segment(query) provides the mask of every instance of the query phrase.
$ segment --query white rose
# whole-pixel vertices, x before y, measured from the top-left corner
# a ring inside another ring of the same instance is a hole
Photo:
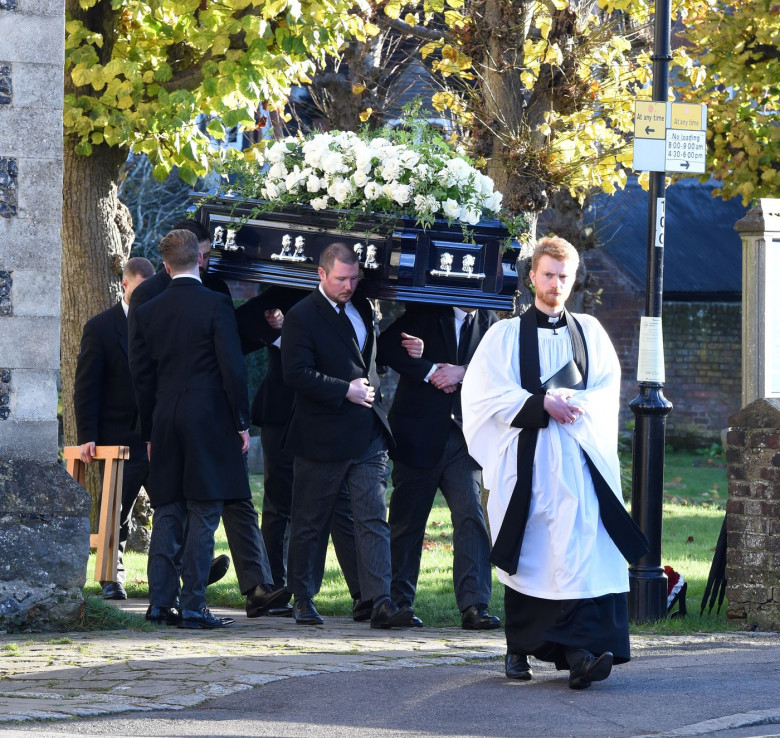
[[[411,187],[403,184],[394,184],[392,187],[391,199],[400,205],[403,205],[409,202],[411,197]]]
[[[453,219],[458,218],[461,209],[459,204],[454,200],[449,198],[442,203],[442,210],[445,216]]]
[[[315,175],[313,174],[308,177],[306,184],[307,191],[310,193],[315,193],[319,191],[324,188],[324,183]]]
[[[366,185],[364,189],[364,193],[367,200],[374,200],[378,198],[382,195],[382,188],[379,184],[374,181],[369,181]]]
[[[264,199],[269,200],[274,200],[278,198],[280,194],[280,191],[276,184],[272,182],[266,182],[264,186],[261,190]]]
[[[468,183],[476,171],[463,159],[459,158],[452,158],[446,163],[446,167],[452,175],[458,185],[462,185]]]
[[[387,181],[397,180],[401,172],[400,164],[395,160],[387,160],[380,169],[380,173],[383,179]]]
[[[416,167],[420,160],[420,157],[418,153],[410,149],[405,149],[400,152],[399,159],[400,163],[406,168],[410,169]]]
[[[321,196],[323,197],[313,198],[310,203],[312,207],[316,210],[322,210],[328,208],[328,196]]]
[[[484,203],[484,207],[488,210],[495,213],[499,212],[501,208],[503,197],[502,192],[494,191],[490,197],[486,198]]]
[[[355,186],[359,187],[363,187],[367,184],[368,180],[368,174],[362,169],[357,169],[353,175],[352,180]]]
[[[486,197],[492,195],[494,188],[494,182],[489,176],[478,174],[475,183],[480,193]]]
[[[268,177],[272,179],[283,179],[287,175],[287,171],[284,165],[280,162],[276,162],[269,168],[268,173]]]
[[[344,164],[343,157],[339,152],[329,151],[324,152],[321,158],[320,165],[324,172],[331,174],[338,173],[344,171]]]
[[[290,144],[296,144],[296,139],[289,137],[283,140],[275,142],[269,149],[266,157],[270,162],[275,163],[280,162],[291,150]]]
[[[479,209],[472,206],[467,206],[462,209],[458,219],[470,225],[476,225],[481,219],[481,213]]]
[[[370,149],[361,142],[360,146],[354,151],[355,165],[356,171],[361,171],[365,173],[370,172],[372,161],[374,154]]]
[[[352,191],[352,187],[349,181],[339,179],[333,181],[328,188],[328,193],[338,204],[344,204],[351,197]]]

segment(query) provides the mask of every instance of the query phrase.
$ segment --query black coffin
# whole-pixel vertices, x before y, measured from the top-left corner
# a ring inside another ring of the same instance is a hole
[[[423,231],[412,219],[381,216],[359,219],[345,231],[338,211],[318,211],[306,206],[258,214],[259,201],[241,201],[228,197],[205,198],[201,193],[192,197],[201,204],[199,212],[202,223],[210,231],[213,248],[209,270],[226,279],[250,281],[313,289],[319,284],[317,265],[320,253],[328,245],[337,241],[345,243],[358,253],[366,295],[382,299],[510,310],[517,282],[514,250],[504,250],[510,236],[500,221],[484,221],[471,228],[474,243],[465,243],[460,225],[439,221]]]

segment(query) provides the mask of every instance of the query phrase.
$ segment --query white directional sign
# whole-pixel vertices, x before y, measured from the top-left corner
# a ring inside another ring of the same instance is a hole
[[[706,131],[700,131],[692,132],[669,130],[666,138],[665,161],[664,171],[671,172],[696,172],[701,173],[705,172],[706,149]]]
[[[635,106],[634,151],[633,168],[638,171],[704,173],[706,158],[706,123],[707,113],[705,105],[657,101],[636,101]]]

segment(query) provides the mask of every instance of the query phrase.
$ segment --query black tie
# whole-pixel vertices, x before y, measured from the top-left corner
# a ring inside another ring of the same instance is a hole
[[[470,334],[469,331],[473,315],[471,313],[467,313],[463,320],[460,328],[458,342],[457,361],[458,365],[463,365],[466,357]]]
[[[338,304],[338,308],[339,316],[348,328],[356,343],[358,343],[357,335],[353,324],[346,312],[345,304]]]

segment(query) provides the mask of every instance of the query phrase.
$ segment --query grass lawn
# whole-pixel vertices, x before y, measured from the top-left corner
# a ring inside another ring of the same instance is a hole
[[[700,604],[723,517],[727,491],[725,465],[722,456],[671,452],[666,455],[662,565],[670,565],[688,581],[688,617],[631,627],[634,633],[668,633],[715,632],[737,629],[725,619],[725,601],[720,614],[699,616]],[[438,494],[427,527],[415,610],[427,626],[456,626],[460,622],[452,587],[452,527],[449,509]],[[316,599],[317,607],[324,616],[348,615],[351,610],[351,601],[331,546],[329,550],[323,587]],[[233,567],[225,578],[208,589],[207,598],[210,605],[243,607],[244,601],[238,591]],[[126,588],[131,597],[147,596],[146,555],[129,552],[125,557],[128,573]],[[494,577],[494,594],[489,610],[503,619],[503,588]],[[263,475],[252,475],[251,482],[256,507],[261,508]],[[230,553],[221,526],[216,539],[216,553]],[[99,584],[89,581],[84,589],[87,594],[99,594]],[[91,554],[89,572],[93,571],[95,556]],[[630,456],[622,462],[630,465]]]

